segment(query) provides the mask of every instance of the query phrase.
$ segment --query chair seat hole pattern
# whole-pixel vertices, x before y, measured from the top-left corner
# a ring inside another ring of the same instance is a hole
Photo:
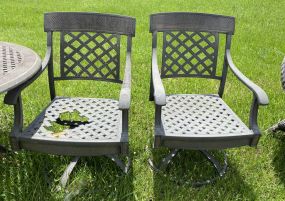
[[[25,130],[24,135],[30,138],[47,139],[60,140],[101,141],[119,141],[121,133],[121,112],[118,108],[118,101],[110,99],[82,98],[58,98]],[[55,125],[60,125],[67,129],[61,130],[57,133],[51,128]],[[63,114],[74,115],[73,120],[61,118]]]
[[[184,136],[187,135],[227,135],[254,134],[238,117],[226,104],[221,98],[215,95],[171,95],[167,97],[167,104],[162,109],[162,120],[164,128],[166,135]]]

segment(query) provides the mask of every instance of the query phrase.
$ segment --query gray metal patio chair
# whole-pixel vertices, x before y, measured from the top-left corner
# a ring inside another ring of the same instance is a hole
[[[128,156],[128,111],[130,106],[131,96],[131,53],[132,39],[135,35],[135,18],[108,14],[91,13],[69,12],[56,12],[44,14],[44,31],[47,32],[47,52],[42,64],[42,70],[28,82],[18,87],[6,95],[5,102],[14,106],[15,110],[15,121],[13,130],[10,137],[11,141],[11,145],[14,150],[24,149],[43,153],[74,156],[75,157],[65,171],[61,180],[62,185],[65,186],[69,176],[80,156],[94,156],[103,155],[110,158],[127,174],[131,162]],[[112,82],[122,84],[119,100],[96,98],[60,97],[56,96],[55,81],[61,81],[63,80],[92,80]],[[51,102],[43,111],[27,128],[23,129],[23,115],[21,97],[21,91],[37,78],[45,69],[46,66],[48,69],[48,76]],[[53,53],[53,32],[60,32],[60,71],[59,75],[54,74]],[[120,78],[120,51],[121,47],[120,40],[122,35],[127,36],[126,61],[123,82]],[[68,113],[77,112],[80,117],[85,120],[63,119],[62,114]],[[54,133],[50,128],[53,124],[68,126],[68,128],[58,133]],[[128,161],[126,165],[119,157],[119,155],[126,156]]]
[[[207,150],[222,150],[228,148],[243,146],[247,145],[252,146],[256,146],[261,134],[257,124],[258,110],[259,105],[267,105],[269,101],[265,92],[242,74],[234,64],[230,53],[231,39],[234,33],[235,23],[234,17],[197,13],[159,13],[150,15],[150,31],[152,34],[152,66],[150,86],[150,101],[154,101],[155,105],[155,125],[154,148],[163,147],[171,148],[171,152],[156,166],[152,160],[149,160],[151,166],[158,171],[165,169],[172,159],[181,149],[196,150],[200,150],[212,163],[221,177],[225,174],[227,166],[226,154],[223,166]],[[249,116],[249,127],[247,127],[222,99],[227,75],[228,66],[233,73],[253,94],[253,100]],[[166,78],[180,78],[185,77],[212,79],[218,80],[220,84],[218,94],[180,94],[166,95],[162,80]],[[224,62],[221,73],[217,72],[216,73],[219,43],[219,38],[223,33],[226,37],[224,58]],[[159,31],[163,33],[162,56],[162,64],[160,72],[157,60],[157,40]],[[212,182],[214,180],[211,179],[193,184],[200,185]]]

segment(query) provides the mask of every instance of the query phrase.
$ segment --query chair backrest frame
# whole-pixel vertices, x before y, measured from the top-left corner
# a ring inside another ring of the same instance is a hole
[[[152,14],[150,17],[150,31],[152,34],[152,47],[157,49],[157,32],[163,32],[162,60],[161,73],[161,78],[192,77],[215,79],[220,80],[219,95],[222,96],[227,74],[227,64],[224,54],[224,62],[221,76],[216,76],[217,60],[218,57],[219,35],[224,33],[226,36],[225,50],[230,49],[231,37],[234,33],[235,25],[235,17],[200,13],[180,12],[174,12],[172,13],[162,13]]]
[[[60,76],[54,77],[53,59],[52,57],[48,67],[49,81],[51,99],[55,98],[55,90],[54,81],[61,80],[93,80],[113,82],[118,83],[123,83],[120,79],[120,51],[121,45],[120,43],[121,35],[127,36],[127,52],[131,50],[131,40],[135,35],[135,19],[130,17],[111,14],[76,12],[55,12],[51,13],[45,13],[44,18],[44,31],[47,32],[47,45],[53,49],[53,32],[60,32]]]

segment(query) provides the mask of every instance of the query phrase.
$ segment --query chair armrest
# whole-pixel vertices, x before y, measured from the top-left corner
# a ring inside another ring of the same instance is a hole
[[[158,68],[157,59],[157,52],[156,48],[153,48],[152,53],[152,79],[154,90],[154,96],[155,104],[158,105],[162,105],[160,106],[166,105],[166,96],[165,91],[160,75]]]
[[[20,95],[21,91],[23,90],[36,80],[42,73],[45,69],[50,61],[51,56],[52,52],[52,48],[49,46],[48,45],[45,57],[42,63],[42,68],[32,77],[22,84],[15,88],[7,92],[4,99],[4,103],[10,105],[15,105],[17,104],[17,100]]]
[[[269,102],[268,96],[267,95],[262,88],[261,88],[255,84],[250,80],[243,74],[242,74],[234,64],[229,49],[227,49],[226,52],[226,58],[229,66],[235,76],[246,86],[251,90],[257,99],[258,104],[261,105],[267,105]]]
[[[122,87],[120,92],[119,105],[119,109],[129,109],[131,100],[131,53],[129,52],[127,52],[126,59],[125,73],[124,76]]]

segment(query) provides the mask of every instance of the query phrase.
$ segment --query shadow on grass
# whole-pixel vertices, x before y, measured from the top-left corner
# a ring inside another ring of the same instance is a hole
[[[133,200],[132,171],[127,175],[124,174],[116,165],[116,164],[106,157],[82,157],[71,174],[67,188],[59,190],[59,180],[64,170],[70,162],[71,157],[52,156],[52,155],[32,153],[23,151],[15,154],[4,155],[0,155],[0,169],[1,173],[0,180],[0,200],[99,200],[103,199],[118,200]]]
[[[82,170],[76,178],[74,178],[74,182],[70,185],[70,191],[75,192],[77,199],[84,200],[134,200],[133,187],[133,178],[132,163],[128,174],[123,173],[121,169],[110,159],[106,157],[102,156],[103,157],[86,157],[79,159],[82,161],[78,164],[77,168],[83,168]],[[81,189],[79,193],[78,191],[79,187]]]
[[[274,150],[272,163],[275,171],[283,185],[285,185],[285,133],[283,132],[277,132],[272,134],[272,135],[276,140]]]
[[[213,166],[199,151],[189,151],[183,150],[176,156],[166,169],[166,177],[158,173],[154,173],[154,200],[226,200],[255,200],[256,198],[253,190],[250,186],[246,184],[241,176],[239,176],[239,171],[230,163],[230,159],[228,159],[229,166],[225,176],[217,179],[214,183],[195,188],[190,185],[192,184],[186,184],[181,181],[199,181],[207,179],[217,175]],[[154,150],[153,155],[155,161],[160,161],[161,157],[163,151],[159,153]],[[223,155],[216,152],[212,152],[219,161],[223,161]],[[180,182],[176,181],[180,179]]]
[[[52,160],[47,156],[42,156],[25,152],[20,152],[18,153],[14,153],[2,155],[0,157],[0,170],[1,174],[0,197],[4,200],[53,200],[53,192],[51,191],[51,187],[47,178],[47,174],[53,173],[46,171],[53,166],[52,162],[57,162],[56,160]]]

